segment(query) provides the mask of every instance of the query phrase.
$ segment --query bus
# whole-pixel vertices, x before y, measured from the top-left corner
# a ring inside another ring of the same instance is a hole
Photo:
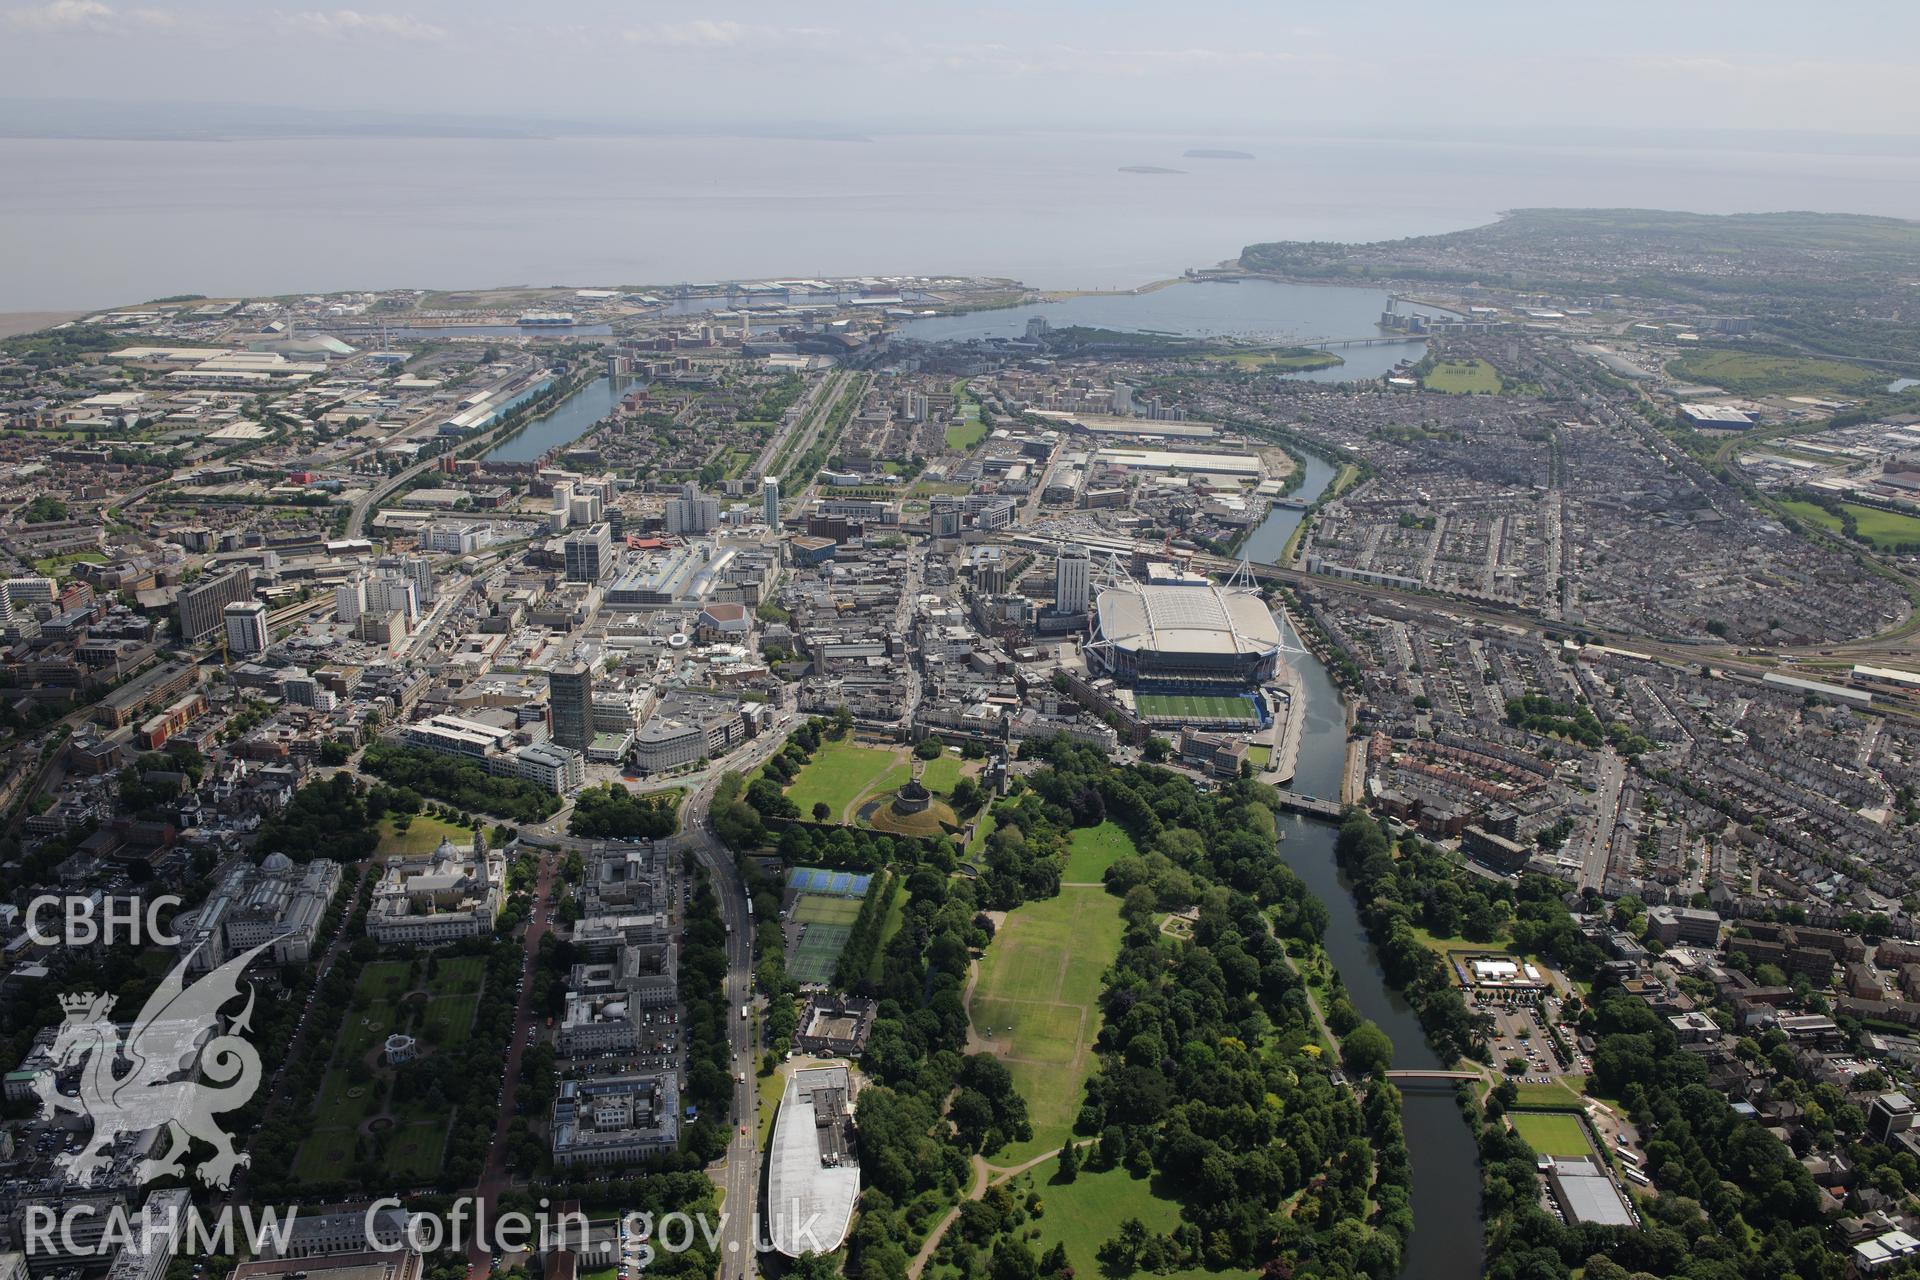
[[[1626,1178],[1637,1185],[1644,1187],[1650,1187],[1650,1179],[1638,1169],[1628,1168],[1624,1172]]]
[[[754,913],[753,908],[753,901],[750,895],[746,898],[746,911],[747,915],[750,920]]]
[[[1616,1155],[1629,1166],[1638,1167],[1641,1163],[1640,1158],[1630,1151],[1622,1149],[1616,1152]]]

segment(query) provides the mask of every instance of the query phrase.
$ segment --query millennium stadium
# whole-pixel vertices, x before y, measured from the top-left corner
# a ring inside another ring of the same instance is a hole
[[[1116,584],[1099,592],[1093,620],[1093,635],[1086,650],[1091,666],[1121,683],[1148,693],[1239,694],[1277,675],[1283,646],[1279,624],[1261,596],[1254,589],[1221,585],[1196,577],[1174,583]]]

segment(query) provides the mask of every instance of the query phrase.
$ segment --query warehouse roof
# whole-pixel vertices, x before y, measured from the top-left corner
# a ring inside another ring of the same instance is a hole
[[[1634,1218],[1611,1179],[1588,1158],[1552,1160],[1551,1180],[1566,1216],[1575,1223],[1614,1226],[1634,1226]]]

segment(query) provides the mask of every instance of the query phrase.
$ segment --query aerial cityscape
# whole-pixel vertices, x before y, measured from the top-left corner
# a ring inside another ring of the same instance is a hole
[[[1488,0],[1514,24],[1481,51],[1435,11],[1399,15],[1442,50],[1284,127],[1364,24],[1245,15],[1244,41],[1120,4],[1108,48],[1075,42],[1070,4],[1004,14],[792,14],[749,3],[661,22],[603,11],[560,34],[487,3],[398,13],[54,3],[0,10],[0,59],[26,96],[3,102],[0,274],[0,1280],[1396,1280],[1834,1279],[1920,1273],[1920,226],[1919,150],[1889,127],[1871,62],[1792,60],[1791,42],[1633,3],[1631,31]],[[1605,129],[1556,100],[1525,131],[1452,90],[1577,41],[1566,91],[1628,90]],[[886,129],[851,104],[901,89],[905,64],[938,96],[961,76],[1030,89],[1023,131],[1003,103],[911,105]],[[577,53],[578,100],[515,116],[531,83],[460,87],[564,38]],[[1920,17],[1848,13],[1836,34],[1910,48]],[[1406,208],[1379,208],[1368,158],[1402,168]],[[203,93],[175,87],[225,58],[235,78]],[[284,98],[251,56],[279,49]]]

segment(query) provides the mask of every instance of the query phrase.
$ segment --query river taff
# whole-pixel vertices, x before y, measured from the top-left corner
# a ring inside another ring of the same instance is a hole
[[[1402,1273],[1405,1280],[1469,1280],[1480,1275],[1483,1256],[1477,1155],[1473,1139],[1459,1113],[1451,1086],[1415,1084],[1404,1085],[1404,1123],[1412,1176],[1411,1203],[1415,1224]],[[1396,1068],[1442,1069],[1409,1005],[1390,991],[1334,858],[1335,826],[1322,821],[1282,815],[1279,853],[1327,908],[1329,921],[1324,944],[1357,1010],[1380,1027],[1393,1041]],[[1307,714],[1293,787],[1304,794],[1338,798],[1345,766],[1345,716],[1340,696],[1321,664],[1310,654],[1293,655]],[[496,448],[488,457],[526,461],[580,437],[612,408],[625,388],[602,376],[586,384],[554,410]],[[1256,562],[1273,563],[1305,513],[1277,506],[1246,539],[1241,552]],[[1305,472],[1293,496],[1310,501],[1321,495],[1338,468],[1319,455],[1302,452]]]
[[[1452,1085],[1405,1083],[1403,1118],[1412,1176],[1411,1203],[1415,1224],[1401,1273],[1405,1280],[1471,1280],[1481,1274],[1484,1255],[1476,1143],[1458,1110]],[[1392,1039],[1396,1069],[1447,1069],[1428,1045],[1414,1010],[1389,988],[1334,855],[1336,827],[1324,821],[1282,815],[1279,854],[1327,907],[1325,948],[1358,1012],[1378,1025]],[[1293,788],[1305,794],[1338,798],[1345,768],[1346,722],[1341,697],[1321,663],[1310,654],[1291,655],[1306,704],[1306,718]],[[1277,507],[1246,541],[1244,551],[1251,560],[1273,562],[1305,513]],[[1294,495],[1311,501],[1323,491],[1338,468],[1309,453],[1303,482]]]

